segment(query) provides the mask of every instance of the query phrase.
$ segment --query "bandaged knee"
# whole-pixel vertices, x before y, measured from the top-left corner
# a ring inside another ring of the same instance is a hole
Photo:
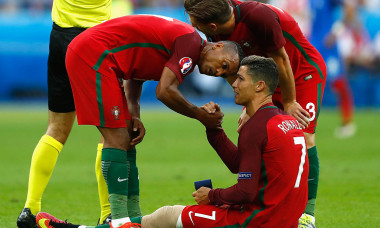
[[[154,212],[152,214],[148,215],[142,217],[142,224],[144,227],[155,228],[165,227],[168,228],[177,228],[181,227],[181,223],[178,227],[177,223],[185,206],[177,205],[173,205],[175,206],[165,206],[158,209]]]

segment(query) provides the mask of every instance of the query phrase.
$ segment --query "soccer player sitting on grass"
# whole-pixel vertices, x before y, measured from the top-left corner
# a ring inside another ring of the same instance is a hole
[[[235,93],[235,104],[244,105],[250,118],[241,130],[237,147],[229,140],[220,124],[210,123],[205,123],[206,131],[209,142],[232,173],[238,174],[238,179],[236,184],[225,189],[220,188],[214,189],[202,187],[192,194],[198,205],[184,206],[164,206],[149,215],[135,218],[130,218],[132,222],[124,224],[123,228],[143,226],[147,228],[208,227],[272,227],[294,228],[298,226],[298,220],[306,207],[307,195],[308,159],[306,155],[306,145],[304,136],[300,125],[294,118],[272,104],[272,95],[278,83],[278,69],[273,59],[255,56],[251,56],[243,59],[236,80],[232,85]],[[90,228],[90,226],[82,226],[69,224],[43,212],[37,215],[37,222],[41,228]],[[218,104],[211,102],[201,107],[210,114],[217,114],[222,120],[223,114]],[[101,227],[114,227],[110,224]]]

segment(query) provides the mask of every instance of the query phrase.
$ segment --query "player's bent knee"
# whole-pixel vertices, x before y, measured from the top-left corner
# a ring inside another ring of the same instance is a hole
[[[142,225],[145,227],[158,228],[163,227],[172,228],[176,228],[178,219],[182,212],[185,207],[186,206],[179,205],[176,205],[172,206],[165,206],[158,209],[156,211],[149,215],[143,216],[142,221]]]
[[[306,133],[304,132],[305,139],[306,141],[307,149],[311,148],[315,146],[315,134]]]

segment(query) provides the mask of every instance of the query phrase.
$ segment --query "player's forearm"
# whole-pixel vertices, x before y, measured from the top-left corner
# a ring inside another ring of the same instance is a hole
[[[280,74],[279,79],[279,85],[281,89],[281,96],[284,107],[288,104],[293,102],[296,101],[296,97],[295,84],[294,77],[291,69],[289,65],[289,70],[288,67],[284,67],[279,73]]]
[[[159,100],[172,110],[180,114],[184,115],[188,117],[197,119],[200,114],[200,112],[204,112],[198,107],[189,102],[179,91],[176,87],[175,89],[173,85],[169,87],[165,88],[158,88],[156,92],[157,99]]]
[[[210,144],[218,154],[224,163],[232,173],[238,173],[239,167],[239,161],[238,150],[234,143],[229,139],[223,130],[208,130],[206,131],[208,140]]]
[[[242,205],[246,204],[253,203],[255,199],[257,196],[256,186],[249,186],[244,188],[246,189],[242,189],[239,185],[239,183],[236,184],[226,189],[216,188],[218,189],[213,189],[209,192],[208,196],[211,204],[216,205]]]
[[[238,181],[235,185],[225,189],[219,189],[211,190],[208,195],[211,203],[215,205],[220,205],[224,204],[233,205],[237,205],[253,203],[257,197],[258,192],[258,188],[261,172],[261,158],[258,154],[250,150],[245,153],[240,150],[240,157]]]
[[[129,111],[132,117],[136,117],[140,118],[140,100],[142,89],[143,81],[130,80],[126,80],[125,82],[124,80],[125,94]]]
[[[269,56],[273,58],[276,63],[278,67],[279,75],[279,86],[281,90],[281,96],[284,106],[289,103],[296,101],[295,82],[293,73],[288,56],[284,48],[283,48],[279,50],[269,55]]]

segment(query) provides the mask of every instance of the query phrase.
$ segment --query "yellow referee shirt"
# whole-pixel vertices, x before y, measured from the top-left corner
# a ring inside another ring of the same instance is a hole
[[[63,28],[73,27],[77,27],[86,28],[92,27],[102,22],[110,19],[111,15],[111,4],[112,0],[54,0],[52,10],[52,20],[59,26]]]

